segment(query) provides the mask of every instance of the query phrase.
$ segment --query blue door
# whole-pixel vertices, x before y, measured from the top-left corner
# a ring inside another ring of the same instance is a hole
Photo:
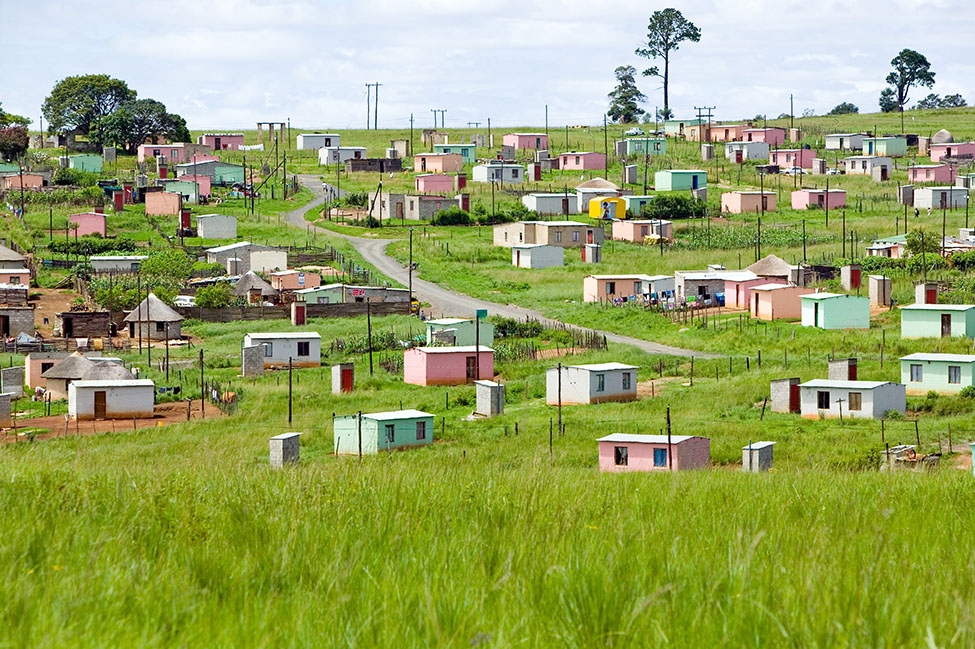
[[[867,155],[871,155],[873,154],[874,144],[873,142],[868,142],[868,148]]]
[[[654,451],[654,467],[667,467],[667,449],[660,448],[656,448]]]
[[[697,190],[699,186],[699,179],[697,175],[696,174],[692,176],[692,189]]]

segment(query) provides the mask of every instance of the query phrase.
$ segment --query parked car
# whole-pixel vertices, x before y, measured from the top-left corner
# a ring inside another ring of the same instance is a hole
[[[801,167],[795,166],[782,169],[780,173],[784,175],[801,175],[809,173]]]
[[[182,307],[191,307],[195,306],[195,296],[187,295],[177,295],[173,302],[175,306]]]
[[[837,168],[830,168],[828,169],[827,170],[826,175],[840,175],[845,173],[846,172]]]
[[[630,136],[637,136],[645,134],[642,129],[638,127],[632,127],[625,132],[625,135]]]

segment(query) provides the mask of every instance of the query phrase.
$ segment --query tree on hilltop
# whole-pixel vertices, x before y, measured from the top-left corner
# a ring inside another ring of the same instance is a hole
[[[679,49],[679,44],[685,41],[699,42],[701,37],[701,30],[684,17],[680,11],[673,8],[667,8],[660,11],[656,11],[652,14],[648,26],[647,42],[644,47],[639,48],[634,52],[639,56],[652,60],[658,58],[662,59],[664,64],[662,73],[657,66],[652,66],[643,72],[644,76],[661,78],[663,82],[663,108],[665,112],[669,110],[669,94],[670,60],[671,54]]]
[[[635,81],[636,69],[631,66],[620,66],[615,69],[614,74],[618,84],[608,95],[610,102],[608,116],[614,121],[622,123],[632,123],[637,122],[644,111],[638,105],[646,100],[646,96],[638,89]]]

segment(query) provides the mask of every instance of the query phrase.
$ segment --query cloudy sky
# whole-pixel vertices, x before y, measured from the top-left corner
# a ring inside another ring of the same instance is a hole
[[[491,0],[139,0],[85,2],[0,0],[8,64],[0,83],[0,102],[5,110],[38,119],[43,100],[57,81],[69,75],[105,73],[124,80],[142,96],[158,99],[186,118],[191,128],[253,128],[256,121],[290,120],[296,128],[363,128],[366,120],[366,82],[380,82],[379,127],[407,127],[411,112],[420,127],[432,126],[431,108],[446,108],[446,126],[460,127],[474,121],[501,126],[543,125],[547,103],[550,125],[600,123],[617,65],[650,66],[650,62],[633,55],[646,33],[647,18],[653,10],[675,5],[703,31],[700,44],[684,44],[672,59],[671,106],[679,116],[690,116],[695,105],[714,105],[720,120],[789,112],[789,93],[794,94],[796,115],[808,108],[820,113],[843,101],[852,101],[864,112],[873,112],[893,55],[907,47],[926,54],[937,76],[934,91],[942,95],[960,93],[975,104],[975,15],[970,0],[718,0],[674,1],[658,5],[637,0]],[[659,80],[641,77],[638,84],[648,97],[647,110],[663,102]],[[930,91],[914,90],[914,101]]]

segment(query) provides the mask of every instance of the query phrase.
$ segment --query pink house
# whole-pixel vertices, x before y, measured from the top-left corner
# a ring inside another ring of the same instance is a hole
[[[775,283],[774,282],[751,287],[751,297],[749,303],[749,309],[751,317],[764,320],[785,319],[801,319],[801,296],[814,293],[814,289],[789,284]]]
[[[559,155],[559,168],[565,170],[602,170],[606,168],[606,157],[604,153],[590,152],[567,152]]]
[[[541,133],[512,133],[503,135],[503,145],[513,147],[516,149],[525,149],[546,150],[549,148],[548,143],[548,135]]]
[[[199,175],[182,175],[179,179],[189,182],[193,182],[197,183],[199,196],[211,196],[211,179],[209,176]]]
[[[210,154],[195,154],[186,160],[187,163],[201,163],[214,161],[218,161],[220,160],[219,156],[214,155]]]
[[[774,212],[776,208],[776,193],[767,191],[763,193],[759,191],[733,191],[723,193],[721,197],[721,211],[731,213],[763,212]]]
[[[908,182],[915,183],[933,182],[944,184],[950,184],[954,182],[957,174],[956,167],[946,164],[941,165],[918,165],[908,167]]]
[[[155,158],[159,156],[165,157],[167,161],[175,163],[183,162],[184,156],[184,145],[180,143],[174,144],[143,144],[138,146],[137,151],[137,160],[142,163],[148,158]]]
[[[781,168],[785,168],[800,167],[806,169],[812,169],[813,160],[816,156],[816,151],[811,149],[778,149],[770,152],[769,157],[769,164],[777,165]]]
[[[494,379],[494,350],[483,345],[478,347],[469,346],[420,347],[407,350],[404,354],[404,382],[417,385],[456,385],[468,383],[481,379],[486,380]]]
[[[742,133],[741,141],[754,142],[764,142],[772,146],[778,146],[784,144],[785,140],[785,130],[780,128],[757,128],[753,129],[745,129]]]
[[[97,234],[103,237],[106,236],[106,215],[102,213],[92,212],[73,214],[69,216],[69,224],[77,224],[77,235],[81,236]]]
[[[207,145],[212,147],[214,151],[225,150],[238,150],[244,143],[244,133],[207,133],[198,137],[197,142],[199,144]]]
[[[773,279],[755,276],[752,272],[742,270],[743,276],[725,280],[725,306],[729,308],[748,309],[752,295],[752,289],[757,286],[780,283],[785,284],[785,280]],[[751,276],[744,276],[745,272]]]
[[[703,469],[710,467],[710,439],[698,436],[629,434],[617,433],[598,439],[600,472],[667,471]]]
[[[827,196],[827,191],[823,189],[801,189],[792,192],[791,197],[791,204],[793,209],[800,210],[815,206],[832,209],[846,206],[846,190],[832,189],[828,191],[828,199]]]
[[[751,127],[745,124],[731,125],[713,124],[710,130],[710,138],[712,142],[728,142],[741,140],[743,132]]]
[[[7,190],[16,189],[20,189],[22,184],[24,189],[39,189],[45,186],[45,182],[44,177],[39,174],[30,173],[16,174],[9,174],[2,177],[2,188]]]
[[[454,177],[446,174],[423,174],[415,177],[415,189],[417,192],[430,193],[436,193],[449,192],[453,190],[453,185]]]
[[[929,149],[932,162],[939,162],[945,158],[955,157],[967,155],[975,155],[975,142],[969,142],[967,143],[955,143],[931,144]]]
[[[321,277],[318,273],[307,272],[296,270],[286,270],[284,271],[274,272],[270,274],[272,288],[279,291],[298,290],[308,288],[315,288],[321,286]]]
[[[161,192],[150,192],[145,194],[145,214],[152,216],[175,216],[179,214],[182,207],[182,197],[179,193]]]
[[[29,269],[24,268],[16,269],[7,268],[5,269],[0,269],[0,284],[17,285],[24,285],[29,284],[31,277],[31,273]]]
[[[644,243],[648,237],[655,235],[667,239],[673,239],[673,222],[665,220],[614,220],[612,227],[612,239],[637,243]]]
[[[414,156],[414,173],[438,172],[443,173],[461,172],[463,169],[463,157],[459,154],[437,153],[423,153]]]

